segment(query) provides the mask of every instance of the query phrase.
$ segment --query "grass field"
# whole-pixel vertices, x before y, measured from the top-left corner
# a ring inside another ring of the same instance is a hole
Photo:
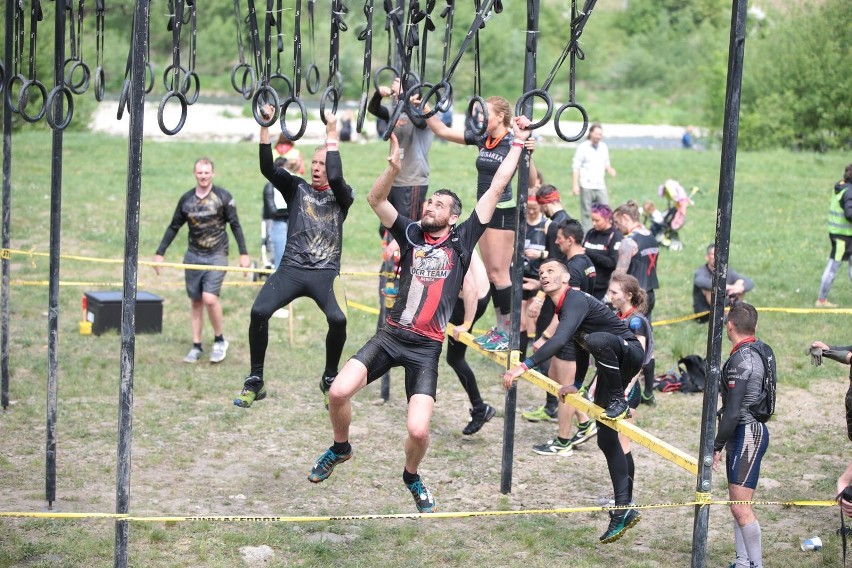
[[[247,313],[257,290],[241,273],[231,273],[224,293],[225,333],[232,345],[226,361],[217,366],[180,364],[189,344],[188,307],[181,270],[166,270],[158,278],[149,267],[139,267],[139,289],[164,297],[164,333],[138,336],[136,343],[131,511],[140,515],[360,515],[413,512],[399,480],[404,432],[404,393],[396,376],[389,404],[377,404],[378,390],[372,387],[357,397],[352,435],[357,457],[318,487],[304,481],[311,463],[330,441],[330,428],[315,385],[321,369],[325,324],[316,308],[305,301],[295,303],[296,345],[289,346],[286,320],[273,320],[267,366],[271,397],[247,412],[230,405],[248,368]],[[265,566],[404,566],[443,565],[546,566],[685,566],[689,564],[692,508],[643,510],[643,522],[624,539],[607,547],[595,544],[605,524],[602,514],[542,515],[421,521],[382,520],[329,523],[132,523],[130,561],[133,566],[240,566],[240,547],[268,545],[275,554]],[[757,282],[748,300],[764,308],[812,308],[828,248],[824,222],[829,192],[849,160],[845,156],[779,152],[741,153],[738,160],[730,264]],[[82,292],[119,287],[121,265],[63,258],[60,268],[59,375],[57,510],[64,512],[113,512],[120,337],[78,335]],[[833,363],[813,370],[803,352],[812,339],[848,344],[848,314],[761,312],[758,333],[779,356],[780,400],[757,497],[764,500],[831,499],[835,480],[848,460],[842,406],[846,370]],[[603,459],[593,444],[561,462],[533,456],[528,445],[553,434],[552,426],[517,423],[513,493],[499,494],[502,421],[498,418],[469,440],[459,434],[467,416],[464,394],[449,368],[442,364],[431,446],[421,469],[445,511],[513,510],[594,505],[594,497],[609,492]],[[47,287],[12,286],[9,350],[12,406],[0,415],[0,511],[44,511],[44,472]],[[719,156],[716,152],[613,151],[618,177],[609,184],[612,202],[652,199],[662,206],[655,189],[669,176],[699,190],[682,234],[684,251],[662,253],[655,319],[662,320],[691,313],[691,278],[715,232]],[[145,144],[140,225],[140,260],[151,260],[181,193],[193,186],[192,165],[197,156],[207,155],[216,163],[216,182],[235,195],[252,257],[259,260],[261,188],[256,145],[173,142]],[[75,132],[65,135],[61,254],[120,260],[124,245],[127,141]],[[113,560],[113,524],[108,520],[0,519],[0,566],[108,566]],[[11,249],[49,252],[51,135],[45,131],[19,134],[13,138]],[[767,566],[840,566],[835,510],[759,507]],[[377,220],[364,200],[370,185],[384,166],[384,144],[342,145],[345,175],[358,197],[345,225],[344,272],[375,271],[378,266]],[[638,425],[692,454],[697,454],[701,401],[696,396],[670,395],[640,417]],[[639,504],[691,501],[695,479],[639,448],[637,492]],[[468,213],[473,205],[475,174],[472,149],[436,143],[431,151],[432,187],[458,189]],[[708,328],[689,322],[656,328],[657,368],[661,373],[687,353],[705,354]],[[571,149],[543,143],[534,156],[547,181],[560,187],[569,214],[578,211],[570,192]],[[734,556],[729,513],[721,507],[712,509],[707,565],[727,565]],[[15,254],[11,258],[12,281],[48,281],[48,258]],[[349,309],[348,358],[375,330],[375,316]],[[348,299],[371,306],[377,304],[375,277],[344,276]],[[502,392],[493,363],[473,361],[487,401],[502,409]],[[852,290],[844,266],[829,300],[852,308]],[[827,543],[822,553],[800,553],[797,540],[818,534]],[[519,410],[538,403],[542,395],[524,383],[519,389]],[[185,248],[184,228],[165,257],[179,263]],[[725,498],[724,477],[715,475],[714,498]],[[205,347],[213,339],[205,328]],[[231,265],[237,264],[232,240]]]

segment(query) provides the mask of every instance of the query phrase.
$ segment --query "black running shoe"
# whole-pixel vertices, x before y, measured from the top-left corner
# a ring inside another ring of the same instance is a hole
[[[471,420],[465,427],[462,432],[465,435],[472,435],[479,431],[485,423],[489,421],[495,416],[496,412],[495,408],[487,404],[486,404],[483,410],[476,412],[474,412],[472,408],[470,412],[471,416]]]
[[[417,508],[420,513],[432,513],[437,511],[436,501],[430,491],[425,485],[419,478],[410,484],[406,484],[414,499]]]
[[[329,477],[336,465],[348,460],[352,457],[352,452],[350,449],[349,453],[340,455],[334,453],[330,448],[320,456],[314,465],[307,479],[313,483],[318,483],[323,481]]]
[[[629,406],[626,400],[621,396],[612,399],[604,412],[599,417],[603,419],[613,420],[613,421],[625,418],[628,414]]]
[[[634,526],[641,520],[641,516],[637,510],[633,509],[609,511],[610,518],[610,522],[606,532],[598,539],[602,543],[611,543],[621,538],[628,529]]]

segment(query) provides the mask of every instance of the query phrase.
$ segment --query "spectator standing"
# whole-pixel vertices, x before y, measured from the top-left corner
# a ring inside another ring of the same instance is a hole
[[[614,226],[612,220],[612,212],[608,204],[593,204],[591,210],[591,216],[592,228],[587,231],[583,243],[587,256],[592,260],[596,270],[596,277],[594,289],[591,293],[597,299],[604,301],[612,274],[617,264],[619,247],[623,238],[622,232]]]
[[[228,266],[229,241],[225,226],[229,224],[240,253],[240,267],[247,268],[251,265],[243,232],[239,220],[235,201],[228,191],[213,184],[214,164],[209,158],[203,157],[195,161],[194,172],[197,186],[181,196],[172,219],[155,254],[154,263],[161,263],[168,248],[183,225],[188,224],[188,248],[182,261],[187,264],[221,266]],[[202,336],[205,308],[214,333],[214,340],[210,358],[210,363],[218,363],[225,359],[229,345],[223,334],[223,314],[219,296],[226,272],[219,270],[189,270],[185,271],[186,290],[191,302],[191,328],[193,345],[182,361],[195,364],[203,353]],[[159,267],[155,265],[154,270],[159,275]]]
[[[833,308],[837,305],[830,303],[827,299],[840,265],[845,261],[849,262],[852,254],[852,164],[848,164],[845,169],[843,179],[836,184],[829,204],[828,223],[828,230],[831,247],[830,255],[822,276],[818,298],[815,305],[819,308]],[[852,281],[852,263],[849,263],[849,275]]]
[[[273,269],[277,269],[283,256],[287,235],[289,212],[286,201],[281,193],[277,191],[271,182],[267,182],[264,186],[263,193],[263,212],[262,216],[266,229],[267,243],[272,244],[272,259]],[[288,163],[287,158],[279,157],[273,162],[276,168],[286,168]]]
[[[580,220],[585,232],[591,228],[591,206],[595,203],[608,204],[609,200],[605,180],[605,173],[615,178],[617,173],[610,163],[610,158],[607,145],[602,141],[603,135],[602,125],[596,123],[590,125],[587,140],[578,145],[572,162],[573,178],[572,192],[580,197]]]

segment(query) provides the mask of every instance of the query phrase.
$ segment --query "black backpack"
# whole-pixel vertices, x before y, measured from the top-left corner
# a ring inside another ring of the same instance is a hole
[[[764,367],[764,375],[761,392],[757,402],[750,406],[748,410],[758,422],[765,423],[773,416],[775,410],[777,383],[777,375],[776,360],[773,351],[768,345],[758,340],[746,346],[756,351],[761,357]]]
[[[703,357],[693,354],[681,358],[678,362],[678,367],[681,372],[682,385],[680,391],[686,393],[690,393],[703,392],[706,384],[706,376],[705,361]]]

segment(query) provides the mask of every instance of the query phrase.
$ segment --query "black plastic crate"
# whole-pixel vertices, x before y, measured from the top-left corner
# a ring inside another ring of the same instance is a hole
[[[92,325],[92,334],[99,335],[110,329],[121,330],[121,305],[123,293],[119,291],[109,291],[107,292],[86,292],[87,309],[86,318]],[[163,313],[162,298],[147,292],[137,292],[136,311],[136,333],[162,333],[162,317]]]

